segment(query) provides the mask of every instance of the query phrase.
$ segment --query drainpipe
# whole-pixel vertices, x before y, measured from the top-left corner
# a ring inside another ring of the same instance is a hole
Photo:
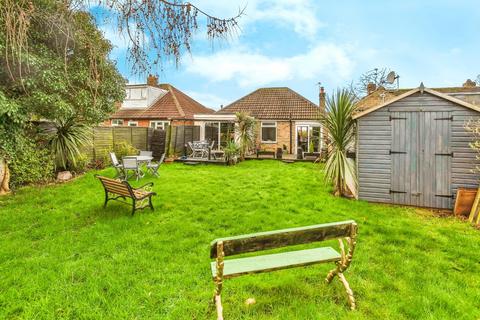
[[[289,132],[290,144],[290,152],[288,153],[292,154],[292,115],[290,112],[289,119],[289,124],[290,128]]]

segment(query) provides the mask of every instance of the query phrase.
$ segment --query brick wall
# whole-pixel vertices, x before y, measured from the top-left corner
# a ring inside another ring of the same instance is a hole
[[[260,146],[260,149],[265,150],[272,151],[276,151],[277,148],[283,148],[284,144],[287,148],[287,152],[290,152],[290,121],[277,121],[277,143],[261,143],[261,122],[258,123],[257,146]],[[295,153],[294,146],[295,148],[295,138],[294,134],[295,122],[292,121],[292,152]]]

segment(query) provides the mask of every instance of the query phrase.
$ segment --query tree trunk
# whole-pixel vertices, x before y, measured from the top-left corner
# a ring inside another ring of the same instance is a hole
[[[9,187],[10,175],[9,169],[6,160],[2,158],[0,158],[0,195],[4,195],[9,193],[10,191]]]

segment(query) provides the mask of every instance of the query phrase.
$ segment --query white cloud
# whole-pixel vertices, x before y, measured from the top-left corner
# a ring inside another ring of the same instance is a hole
[[[232,49],[221,51],[209,56],[197,56],[186,67],[187,72],[199,75],[214,82],[233,80],[243,87],[265,85],[271,83],[292,80],[315,80],[327,78],[346,79],[350,77],[354,67],[354,63],[349,56],[347,49],[330,43],[324,43],[311,48],[308,52],[290,57],[271,57],[258,53],[249,52],[244,49]]]
[[[315,0],[235,0],[229,1],[205,0],[198,3],[201,9],[215,16],[222,18],[228,18],[236,15],[239,9],[245,8],[245,14],[239,20],[240,28],[259,21],[272,21],[280,25],[293,28],[295,32],[302,36],[312,40],[315,36],[320,28],[325,24],[319,20],[318,5],[315,5]]]
[[[228,100],[217,95],[206,92],[188,91],[187,94],[200,103],[209,108],[216,110],[220,109],[220,105],[226,105],[230,102]]]

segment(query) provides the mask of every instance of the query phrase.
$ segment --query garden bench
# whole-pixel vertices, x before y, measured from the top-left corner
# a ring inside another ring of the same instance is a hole
[[[353,293],[343,274],[351,263],[356,243],[357,225],[353,220],[338,222],[252,234],[216,239],[211,244],[210,257],[216,261],[211,262],[211,271],[215,285],[214,302],[216,306],[218,319],[223,319],[223,308],[221,302],[221,293],[224,279],[250,274],[274,271],[288,268],[301,267],[321,263],[335,263],[336,267],[329,272],[325,280],[329,284],[336,275],[345,287],[351,310],[355,309],[355,302]],[[323,241],[338,238],[340,253],[331,247],[322,247],[311,249],[299,250],[241,258],[224,260],[224,257],[240,254]],[[345,241],[347,245],[347,251],[345,250]]]
[[[276,159],[276,153],[275,151],[261,150],[257,150],[256,154],[257,158],[257,159],[261,159],[266,158]]]
[[[136,210],[140,210],[149,207],[153,211],[154,209],[152,204],[151,197],[157,194],[149,189],[153,186],[153,182],[148,183],[139,188],[135,188],[131,187],[127,181],[122,181],[101,176],[95,175],[101,182],[104,188],[105,194],[105,198],[104,207],[106,207],[109,200],[115,200],[124,203],[131,204],[126,202],[126,198],[130,198],[132,201],[132,216]],[[124,200],[123,202],[120,198]]]

